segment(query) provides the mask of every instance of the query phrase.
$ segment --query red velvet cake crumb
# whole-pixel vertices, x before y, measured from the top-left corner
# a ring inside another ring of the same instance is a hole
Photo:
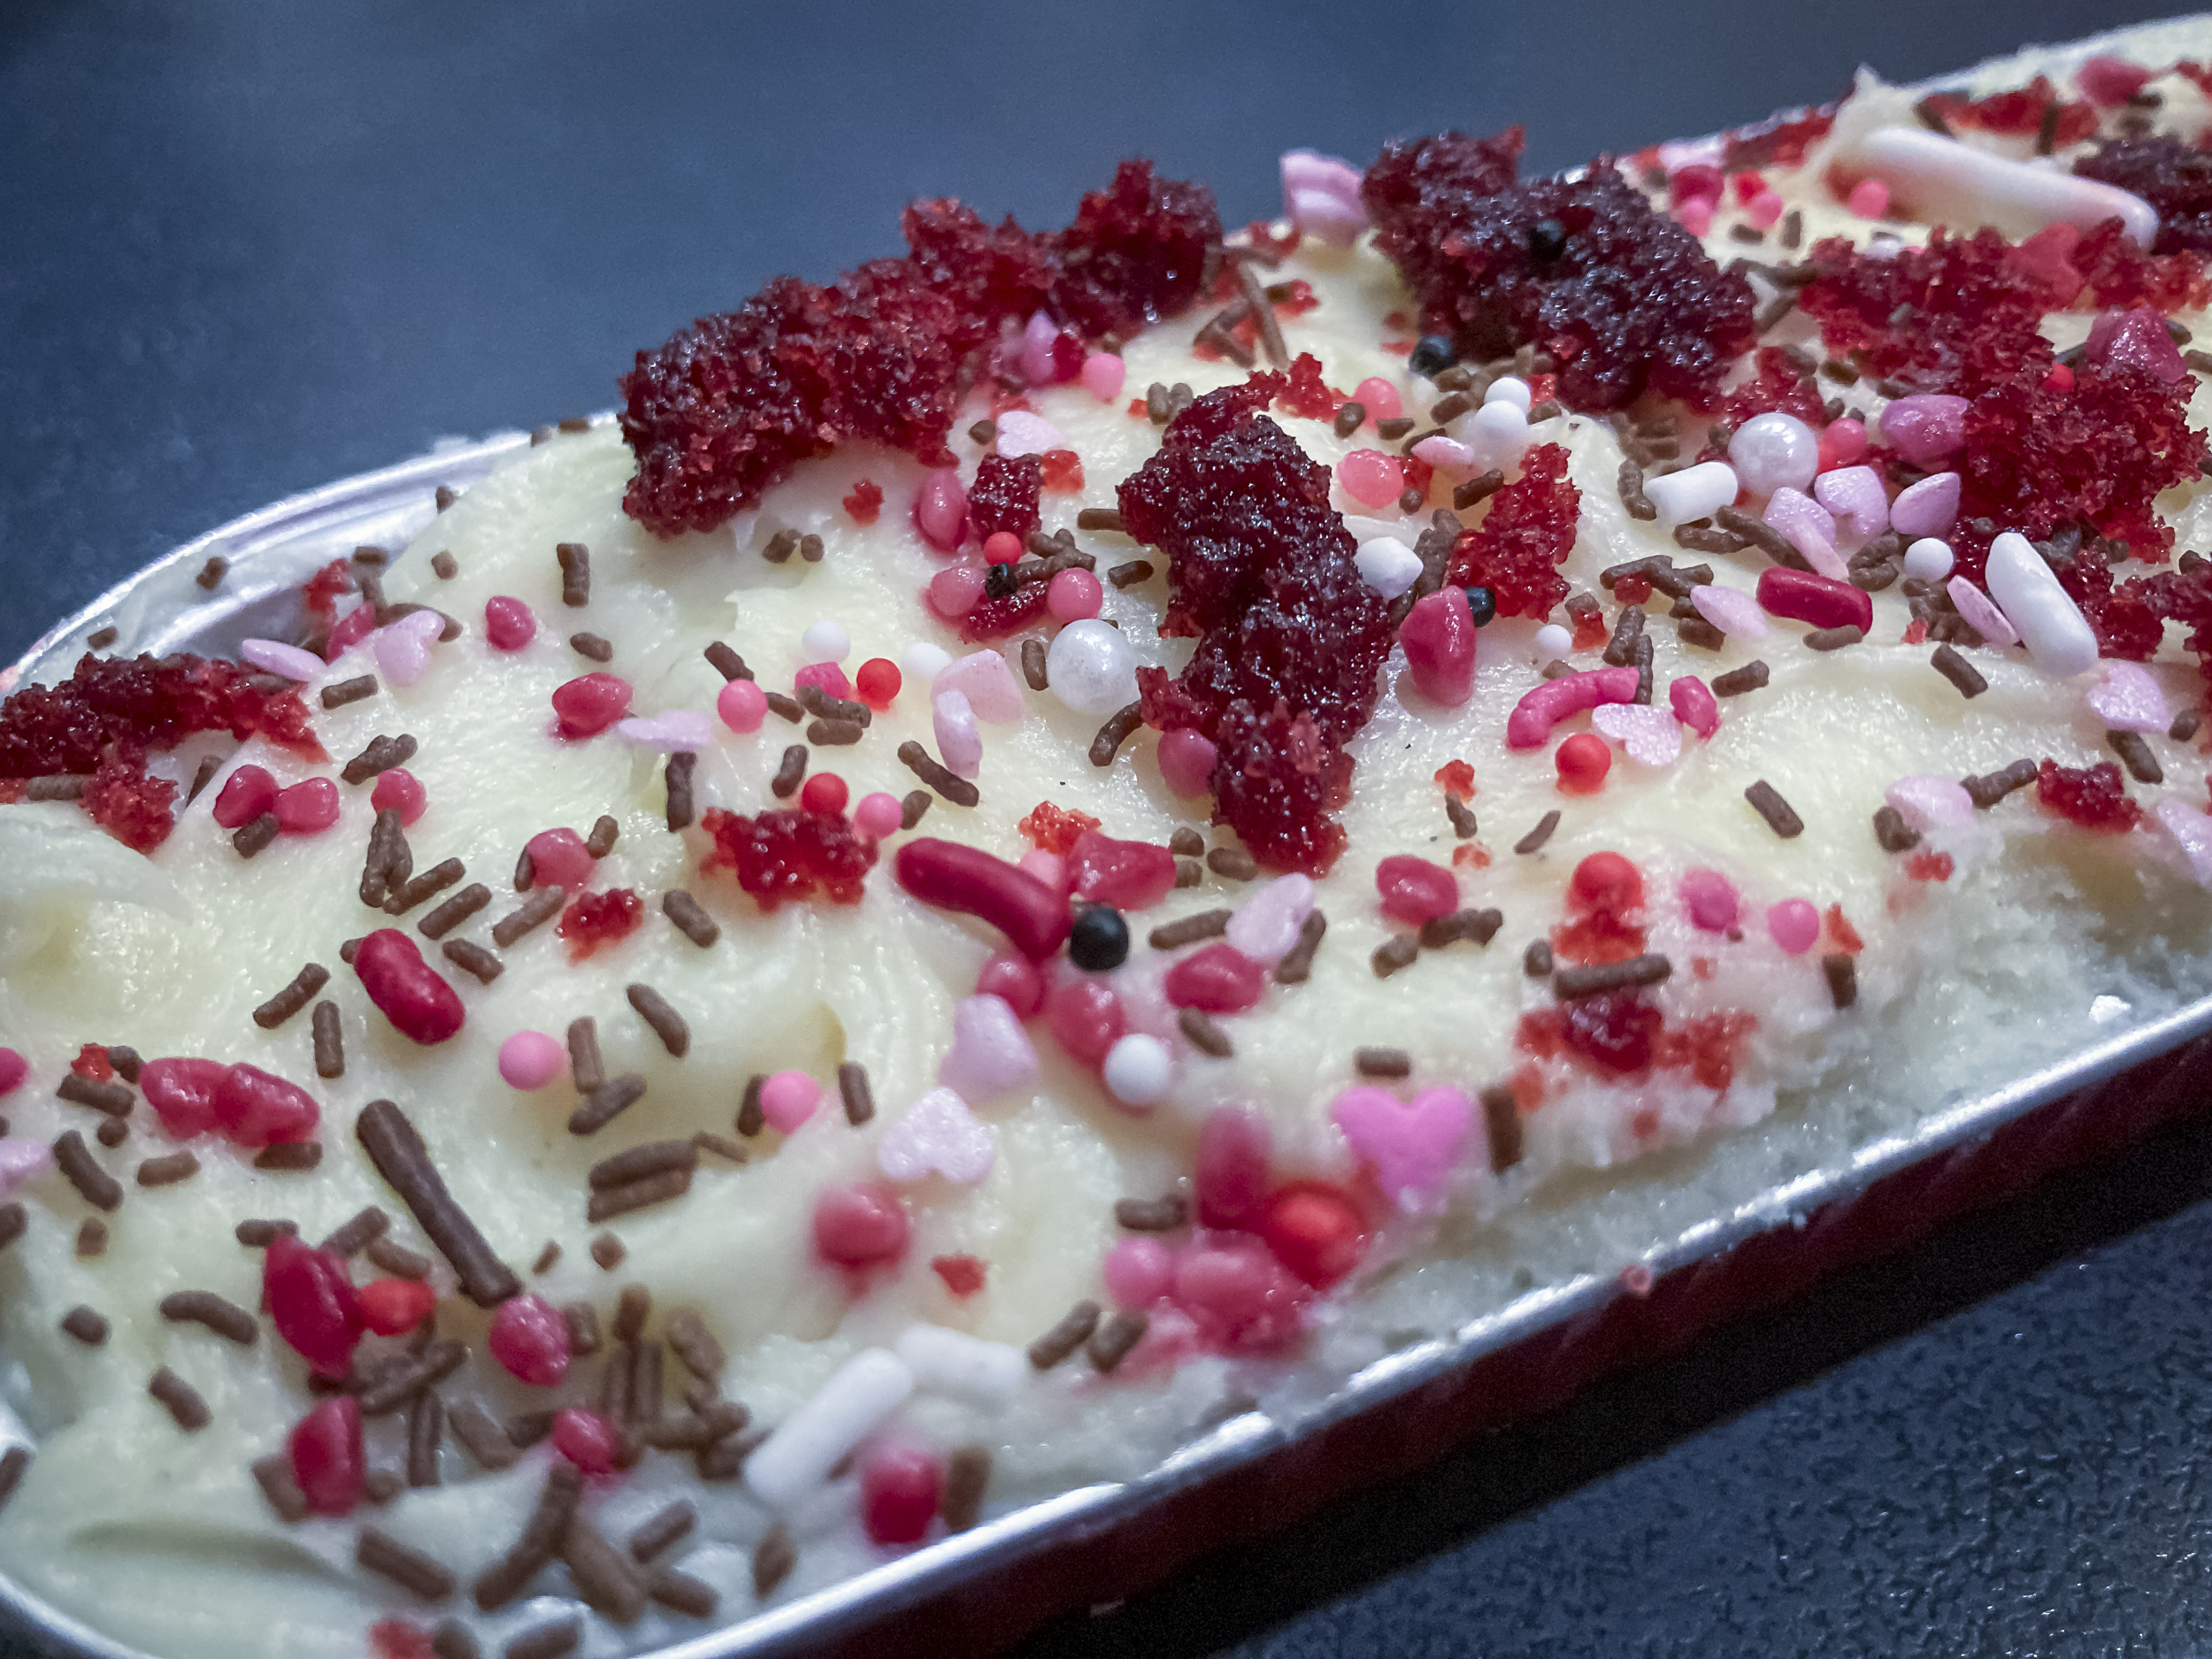
[[[635,891],[618,887],[598,895],[582,894],[569,902],[557,926],[558,935],[567,943],[571,963],[580,962],[632,933],[642,920],[644,906]]]
[[[878,857],[875,841],[859,834],[845,817],[775,808],[750,817],[709,808],[700,821],[716,844],[704,861],[704,867],[733,869],[741,888],[771,912],[784,902],[811,900],[818,892],[831,902],[848,905],[859,902],[864,877]]]
[[[2161,256],[2188,250],[2212,254],[2212,153],[2170,135],[2156,134],[2135,138],[2110,138],[2073,165],[2074,173],[2124,189],[2149,202],[2159,212],[2159,230],[2151,251]]]
[[[1570,456],[1561,445],[1547,444],[1532,449],[1524,458],[1524,476],[1501,488],[1492,498],[1483,523],[1459,536],[1450,555],[1449,578],[1455,584],[1487,586],[1495,596],[1497,616],[1543,618],[1568,595],[1568,585],[1559,572],[1573,544],[1580,497],[1579,489],[1566,479]]]
[[[1086,832],[1101,827],[1098,819],[1082,812],[1063,809],[1049,802],[1041,802],[1018,824],[1018,828],[1038,849],[1056,855],[1066,855]]]
[[[1043,483],[1041,465],[1037,456],[1005,457],[992,453],[980,458],[974,483],[968,489],[968,507],[972,526],[979,540],[987,540],[993,534],[1008,533],[1022,542],[1040,524],[1039,500]]]
[[[2044,809],[2085,829],[2106,833],[2125,833],[2139,824],[2145,816],[2139,805],[2127,795],[2118,766],[2110,761],[2079,769],[2062,767],[2047,757],[2039,768],[2036,787],[2038,802]]]

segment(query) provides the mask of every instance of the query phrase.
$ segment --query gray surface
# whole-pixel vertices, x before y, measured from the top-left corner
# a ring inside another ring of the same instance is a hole
[[[1272,155],[1299,142],[1366,158],[1387,135],[1528,119],[1536,166],[1726,124],[1837,90],[1862,56],[1901,80],[2154,13],[2154,7],[2029,4],[1949,12],[1884,2],[1794,15],[1746,4],[1669,10],[1663,31],[1626,4],[1559,7],[1220,10],[1148,3],[1071,12],[989,6],[757,12],[739,6],[94,4],[0,0],[0,662],[126,570],[220,520],[291,490],[403,457],[432,440],[604,406],[630,351],[786,268],[818,276],[895,246],[896,209],[911,194],[956,191],[984,210],[1055,224],[1128,152],[1213,182],[1233,223],[1273,207]],[[1114,1617],[1049,1632],[1037,1651],[1335,1653],[2190,1651],[2200,1645],[2197,1449],[2212,1394],[2200,1287],[2212,1229],[2198,1186],[2204,1138],[2185,1134],[1669,1369],[1606,1394],[1555,1425],[1336,1511],[1278,1546],[1224,1559]]]

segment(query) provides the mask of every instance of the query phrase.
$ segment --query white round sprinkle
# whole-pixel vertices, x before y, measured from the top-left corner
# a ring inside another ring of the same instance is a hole
[[[1532,390],[1527,382],[1517,376],[1502,376],[1491,384],[1485,394],[1484,403],[1509,402],[1517,406],[1525,415],[1532,404]]]
[[[1171,1064],[1168,1050],[1157,1039],[1139,1033],[1120,1038],[1107,1053],[1102,1070],[1105,1085],[1117,1100],[1127,1105],[1151,1105],[1164,1097],[1171,1079]]]
[[[1816,476],[1818,461],[1818,439],[1809,426],[1793,417],[1777,411],[1754,417],[1738,428],[1728,442],[1728,459],[1743,488],[1758,495],[1769,495],[1782,487],[1805,490]]]
[[[916,1382],[910,1366],[889,1350],[868,1348],[853,1356],[811,1396],[793,1411],[745,1463],[744,1481],[770,1507],[782,1508],[822,1485],[840,1461],[907,1400]]]
[[[1710,517],[1721,507],[1733,503],[1740,487],[1736,472],[1727,463],[1707,461],[1671,474],[1646,479],[1643,493],[1658,511],[1658,524],[1668,528]]]
[[[1572,635],[1568,629],[1559,624],[1547,624],[1538,629],[1533,639],[1540,664],[1564,657],[1572,648]]]
[[[1103,716],[1137,700],[1134,651],[1119,630],[1102,619],[1087,618],[1067,625],[1056,638],[1048,649],[1047,670],[1050,688],[1066,706],[1080,713]]]
[[[1386,600],[1394,600],[1407,591],[1422,574],[1423,563],[1417,553],[1393,535],[1372,538],[1360,545],[1355,559],[1363,583]]]
[[[1905,576],[1926,581],[1940,581],[1950,574],[1955,562],[1953,551],[1947,542],[1937,537],[1924,537],[1914,541],[1907,549],[1901,564]]]
[[[807,663],[841,662],[850,654],[851,641],[848,631],[841,623],[833,618],[822,618],[808,626],[802,636],[803,651]]]
[[[1522,407],[1509,399],[1489,403],[1454,419],[1447,427],[1448,436],[1466,446],[1471,453],[1470,464],[1478,468],[1502,467],[1517,460],[1530,442],[1530,430]]]
[[[2067,679],[2096,666],[2099,648],[2093,629],[2046,562],[2024,536],[2008,531],[1994,538],[1987,562],[1985,580],[1989,594],[2017,631],[2037,665],[2055,676]]]
[[[1020,1389],[1033,1371],[1023,1351],[1004,1343],[984,1340],[937,1325],[916,1323],[896,1339],[896,1354],[913,1372],[918,1386],[936,1393],[949,1394],[988,1409],[1004,1407]]]
[[[902,654],[901,663],[908,676],[927,683],[953,661],[949,652],[930,641],[916,641],[909,643]]]

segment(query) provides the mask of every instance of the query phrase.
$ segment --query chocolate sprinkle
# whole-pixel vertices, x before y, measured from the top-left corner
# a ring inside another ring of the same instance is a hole
[[[320,964],[311,962],[303,966],[289,984],[254,1010],[252,1016],[255,1024],[265,1030],[275,1030],[302,1010],[329,980],[329,972]]]
[[[406,880],[384,900],[382,907],[388,915],[400,916],[461,879],[465,873],[465,866],[458,857],[450,857]]]
[[[521,1292],[519,1280],[495,1256],[488,1242],[452,1197],[435,1169],[419,1134],[398,1107],[389,1100],[377,1100],[364,1108],[356,1124],[357,1134],[380,1172],[403,1198],[429,1239],[454,1268],[464,1293],[480,1308],[491,1309]]]
[[[1671,977],[1672,964],[1664,955],[1650,952],[1632,958],[1605,964],[1560,968],[1554,977],[1554,991],[1561,1000],[1573,1000],[1626,987],[1656,985]]]
[[[641,1284],[624,1286],[618,1299],[617,1309],[612,1325],[612,1333],[617,1340],[626,1345],[637,1342],[641,1336],[651,1310],[651,1294]]]
[[[142,1058],[134,1048],[127,1045],[115,1044],[107,1046],[105,1052],[110,1064],[127,1083],[137,1084],[143,1063]]]
[[[99,1346],[105,1343],[111,1333],[110,1321],[91,1308],[81,1304],[71,1309],[59,1322],[62,1331],[86,1346]]]
[[[1602,660],[1609,666],[1629,666],[1634,662],[1636,642],[1641,638],[1647,618],[1646,613],[1640,605],[1623,606],[1611,638],[1602,652]]]
[[[310,1512],[309,1504],[293,1473],[290,1457],[287,1452],[278,1451],[254,1462],[250,1469],[269,1503],[285,1523],[295,1525],[305,1519]]]
[[[259,1151],[253,1162],[256,1169],[266,1171],[302,1171],[314,1169],[319,1165],[322,1154],[321,1142],[315,1141],[275,1143]]]
[[[1319,910],[1309,913],[1291,949],[1276,966],[1273,978],[1278,984],[1304,983],[1310,976],[1312,962],[1326,929],[1325,917]]]
[[[1371,957],[1371,967],[1377,979],[1386,979],[1412,964],[1419,954],[1420,941],[1417,935],[1402,934],[1394,936],[1375,949]]]
[[[1141,702],[1133,702],[1111,715],[1102,726],[1089,747],[1088,758],[1094,767],[1102,769],[1110,767],[1120,747],[1136,730],[1142,722]]]
[[[196,1173],[200,1167],[196,1156],[188,1148],[174,1153],[145,1160],[141,1163],[136,1172],[136,1183],[142,1187],[156,1187],[177,1183]]]
[[[1965,778],[1960,780],[1976,806],[1985,810],[1994,806],[2016,789],[2036,781],[2039,768],[2034,761],[2024,757],[1996,772]]]
[[[565,1659],[580,1645],[583,1631],[582,1617],[573,1615],[557,1621],[537,1625],[510,1640],[502,1650],[503,1659]]]
[[[1114,1211],[1117,1225],[1126,1230],[1141,1233],[1164,1233],[1173,1231],[1185,1224],[1188,1216],[1188,1206],[1181,1195],[1169,1194],[1155,1200],[1124,1199],[1117,1202]]]
[[[586,1094],[583,1102],[572,1113],[567,1124],[570,1133],[581,1136],[595,1133],[643,1096],[647,1088],[644,1078],[634,1072],[613,1077]]]
[[[235,832],[232,837],[233,847],[242,857],[250,859],[272,844],[280,832],[280,822],[273,811],[265,812]]]
[[[63,1174],[83,1199],[101,1210],[111,1212],[120,1206],[124,1194],[122,1187],[97,1163],[78,1131],[68,1130],[52,1144],[56,1160]]]
[[[572,1081],[578,1093],[588,1095],[600,1087],[606,1080],[603,1061],[596,1035],[595,1019],[586,1015],[572,1021],[566,1030],[565,1039],[570,1062]]]
[[[207,559],[195,578],[196,584],[204,590],[211,591],[220,584],[228,571],[228,561],[221,555],[213,555]]]
[[[1744,791],[1745,797],[1778,836],[1786,840],[1793,838],[1801,833],[1804,828],[1803,821],[1775,788],[1764,780],[1759,780]]]
[[[710,1151],[733,1164],[743,1164],[749,1162],[749,1155],[742,1146],[726,1137],[710,1131],[697,1131],[692,1137],[693,1143],[703,1151]]]
[[[2185,742],[2194,739],[2201,722],[2200,710],[2189,709],[2176,716],[2169,729],[2168,734],[2173,741]]]
[[[1173,854],[1183,856],[1197,856],[1204,852],[1206,844],[1203,837],[1198,830],[1187,826],[1180,826],[1171,832],[1168,843],[1169,850]]]
[[[1111,567],[1107,573],[1108,581],[1118,590],[1123,590],[1150,579],[1155,574],[1155,567],[1149,561],[1140,559],[1124,563]]]
[[[651,1600],[678,1613],[692,1618],[703,1619],[712,1617],[719,1606],[718,1592],[701,1579],[672,1567],[657,1572],[645,1587]]]
[[[533,1263],[532,1271],[534,1275],[541,1276],[549,1271],[562,1258],[562,1248],[557,1240],[549,1240]]]
[[[457,1619],[449,1618],[441,1622],[433,1633],[430,1646],[436,1659],[481,1659],[481,1647],[473,1634]]]
[[[1087,1340],[1099,1324],[1102,1310],[1095,1302],[1085,1300],[1078,1302],[1056,1325],[1030,1345],[1026,1355],[1033,1367],[1041,1371],[1052,1370]]]
[[[1095,1369],[1102,1373],[1111,1373],[1143,1336],[1149,1324],[1145,1315],[1135,1310],[1118,1313],[1100,1325],[1087,1342],[1087,1353]]]
[[[1921,833],[1909,826],[1897,808],[1886,804],[1874,813],[1873,821],[1877,840],[1884,850],[1893,854],[1908,851],[1918,845],[1922,838]]]
[[[400,1585],[425,1601],[434,1603],[450,1598],[457,1583],[452,1571],[432,1556],[401,1543],[374,1526],[363,1526],[358,1537],[355,1559],[361,1567]]]
[[[1503,916],[1495,909],[1463,909],[1424,923],[1417,936],[1423,949],[1436,949],[1463,941],[1485,947],[1502,926]]]
[[[899,745],[896,757],[938,795],[959,806],[974,807],[979,800],[979,793],[973,783],[957,777],[933,757],[919,741],[910,740]]]
[[[771,784],[772,793],[779,799],[787,799],[797,792],[806,774],[810,753],[803,744],[794,744],[787,747]]]
[[[632,1007],[652,1030],[672,1057],[680,1058],[687,1055],[691,1037],[687,1021],[660,993],[644,983],[631,983],[625,993]]]
[[[1818,652],[1830,652],[1862,642],[1864,637],[1863,632],[1855,625],[1847,624],[1839,626],[1813,630],[1803,636],[1803,641],[1808,648]]]
[[[388,1236],[373,1239],[366,1247],[365,1254],[370,1262],[383,1272],[399,1278],[418,1281],[428,1279],[432,1265],[428,1257],[400,1245]]]
[[[580,1512],[572,1512],[564,1531],[560,1551],[580,1594],[596,1612],[619,1625],[629,1625],[642,1616],[646,1604],[645,1592],[623,1556]]]
[[[1494,468],[1455,488],[1451,497],[1455,510],[1464,511],[1497,492],[1504,484],[1504,475],[1501,469]]]
[[[1743,539],[1746,545],[1755,547],[1777,565],[1803,572],[1810,566],[1786,539],[1763,520],[1733,506],[1723,506],[1713,514],[1717,526]]]
[[[1547,843],[1557,828],[1562,815],[1559,810],[1554,809],[1546,812],[1534,827],[1516,843],[1513,849],[1517,855],[1530,855],[1538,851]]]
[[[1241,882],[1256,879],[1258,868],[1256,862],[1249,853],[1240,848],[1217,847],[1208,853],[1205,862],[1210,870],[1225,879]]]
[[[321,705],[326,710],[334,710],[374,695],[380,688],[377,678],[373,674],[364,674],[322,687],[320,694]]]
[[[471,885],[436,907],[418,924],[418,931],[426,938],[437,941],[489,905],[493,895],[488,887],[480,882]]]
[[[1409,1076],[1412,1067],[1410,1056],[1402,1048],[1364,1046],[1355,1049],[1354,1063],[1356,1072],[1362,1077],[1401,1079]]]
[[[672,889],[664,895],[662,904],[664,914],[695,945],[703,949],[712,946],[719,938],[719,927],[690,893],[681,889]]]
[[[1857,995],[1855,960],[1850,955],[1839,952],[1824,955],[1822,964],[1835,1009],[1841,1010],[1853,1006]]]
[[[795,529],[787,528],[779,532],[764,545],[761,554],[765,561],[780,565],[787,562],[799,547],[799,533]]]
[[[511,1467],[519,1459],[520,1452],[487,1409],[473,1397],[465,1397],[447,1412],[447,1419],[454,1437],[480,1467],[495,1473]]]
[[[2114,731],[2108,733],[2108,743],[2135,780],[2146,784],[2158,784],[2163,781],[2162,768],[2142,734],[2135,731]]]
[[[688,1192],[693,1178],[693,1170],[687,1168],[668,1171],[593,1194],[588,1201],[587,1220],[595,1225],[680,1197]]]
[[[588,548],[586,544],[569,542],[557,544],[556,554],[562,573],[562,595],[564,606],[580,609],[589,603],[591,576]]]
[[[955,1449],[948,1459],[939,1509],[949,1532],[957,1533],[971,1529],[979,1519],[994,1460],[988,1448],[980,1445],[970,1445]]]
[[[664,1323],[664,1337],[688,1371],[696,1379],[708,1384],[718,1382],[726,1366],[726,1355],[695,1310],[684,1309],[673,1312]]]
[[[861,741],[866,729],[860,722],[817,718],[809,725],[806,734],[809,743],[825,747],[849,746]]]
[[[1203,884],[1205,873],[1202,864],[1194,858],[1177,859],[1174,888],[1179,890],[1196,887]]]
[[[211,1420],[211,1414],[203,1397],[187,1382],[168,1367],[163,1366],[155,1371],[149,1383],[147,1392],[167,1409],[180,1428],[188,1432],[196,1432],[206,1427]]]
[[[120,1118],[105,1118],[97,1125],[95,1133],[101,1145],[111,1148],[121,1146],[128,1137],[130,1132],[127,1119]]]
[[[503,949],[511,948],[521,939],[559,912],[566,901],[566,890],[559,886],[534,889],[526,896],[521,905],[493,926],[492,933],[494,943]]]
[[[127,1117],[134,1108],[136,1097],[132,1089],[121,1083],[93,1079],[73,1071],[65,1075],[54,1092],[59,1099],[115,1117]]]
[[[742,1094],[734,1126],[737,1133],[749,1138],[757,1135],[764,1125],[764,1110],[762,1103],[762,1093],[767,1079],[766,1074],[755,1073],[749,1078]]]
[[[1021,668],[1025,681],[1032,690],[1041,691],[1048,689],[1048,658],[1047,649],[1041,640],[1033,638],[1023,641],[1020,649]]]
[[[908,793],[902,800],[902,829],[910,830],[917,826],[932,804],[932,798],[926,790],[916,789]]]
[[[837,1067],[837,1080],[843,1106],[849,1123],[856,1127],[865,1124],[875,1115],[876,1109],[866,1068],[858,1062],[844,1062]]]
[[[1716,677],[1711,683],[1711,688],[1717,696],[1734,696],[1763,687],[1769,683],[1769,668],[1763,661],[1756,660]]]
[[[1484,1115],[1491,1169],[1499,1174],[1518,1164],[1524,1154],[1523,1132],[1517,1098],[1510,1086],[1500,1085],[1484,1088],[1479,1096]]]
[[[403,734],[396,738],[380,734],[372,740],[361,753],[347,762],[342,772],[342,779],[349,785],[359,785],[388,770],[402,765],[414,756],[418,749],[417,740],[411,734]]]
[[[772,1524],[757,1545],[752,1558],[752,1575],[757,1597],[764,1600],[787,1578],[796,1563],[797,1549],[788,1525],[780,1520]]]
[[[588,632],[579,632],[570,636],[568,642],[573,650],[588,660],[602,664],[611,662],[615,653],[614,646],[603,637]]]
[[[442,1339],[433,1340],[420,1354],[397,1358],[388,1370],[379,1373],[359,1396],[360,1410],[365,1417],[385,1416],[406,1407],[419,1392],[436,1384],[457,1371],[467,1358],[467,1349],[458,1341]]]
[[[296,1236],[298,1230],[296,1224],[288,1220],[253,1218],[239,1222],[234,1231],[239,1244],[251,1248],[264,1248],[279,1236]]]
[[[764,694],[764,699],[769,709],[788,723],[797,725],[804,717],[805,711],[796,699],[780,692],[769,691]]]
[[[851,723],[866,729],[872,725],[872,712],[865,703],[835,696],[818,686],[809,685],[799,687],[797,697],[807,711],[824,720]]]
[[[442,1401],[435,1393],[426,1388],[411,1404],[408,1414],[406,1479],[410,1488],[419,1489],[438,1486],[441,1483],[438,1452],[443,1438],[444,1413]]]
[[[582,1479],[574,1465],[557,1460],[549,1470],[537,1505],[517,1541],[505,1555],[480,1575],[472,1586],[472,1597],[481,1611],[493,1612],[516,1600],[540,1568],[549,1561],[563,1536],[580,1495]]]
[[[1178,1018],[1179,1029],[1194,1048],[1212,1057],[1227,1058],[1233,1055],[1233,1043],[1229,1035],[1210,1015],[1199,1009],[1187,1008],[1180,1010]]]
[[[357,1254],[389,1230],[389,1216],[379,1206],[369,1204],[326,1237],[317,1248],[323,1251],[348,1256]]]
[[[1447,791],[1445,797],[1446,810],[1457,839],[1467,840],[1478,833],[1478,821],[1476,814],[1455,794]]]
[[[109,1231],[105,1223],[96,1217],[87,1217],[80,1225],[73,1251],[80,1259],[97,1258],[105,1253],[109,1239]],[[4,1215],[4,1210],[0,1210],[0,1215]]]
[[[96,629],[87,636],[86,645],[93,650],[104,649],[115,643],[119,637],[119,629],[111,624]]]
[[[1233,912],[1227,909],[1215,909],[1190,915],[1151,929],[1148,942],[1154,949],[1171,949],[1225,934]]]

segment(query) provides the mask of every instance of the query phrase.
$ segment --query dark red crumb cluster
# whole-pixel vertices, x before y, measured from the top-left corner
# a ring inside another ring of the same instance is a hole
[[[1924,102],[1951,127],[2009,136],[2033,136],[2039,133],[2050,106],[2059,102],[2056,90],[2047,77],[2039,74],[2027,85],[1972,101],[1942,92],[1932,95]],[[2061,104],[2053,138],[2054,145],[2062,147],[2080,142],[2096,134],[2100,121],[2093,106],[2085,101]]]
[[[999,322],[1044,311],[1087,340],[1131,332],[1194,302],[1221,227],[1210,193],[1201,187],[1155,178],[1148,162],[1124,162],[1110,188],[1085,196],[1074,223],[1062,233],[1030,234],[1010,220],[995,227],[949,199],[918,203],[903,216],[910,256],[872,261],[828,287],[780,277],[734,311],[701,319],[638,360],[621,385],[627,403],[621,422],[639,466],[624,500],[626,511],[660,535],[713,528],[803,461],[844,440],[870,439],[938,465],[951,464],[945,442],[963,388],[999,340]]]
[[[979,463],[975,481],[968,492],[968,508],[971,522],[979,540],[986,540],[994,534],[1005,531],[1022,541],[1041,525],[1040,502],[1043,483],[1042,465],[1033,454],[1010,457],[994,453],[984,456]]]
[[[1215,820],[1234,827],[1256,857],[1271,867],[1322,872],[1339,856],[1345,836],[1328,814],[1348,799],[1351,763],[1340,746],[1371,718],[1391,635],[1385,604],[1358,577],[1354,541],[1328,502],[1330,474],[1261,411],[1286,388],[1286,376],[1264,373],[1200,398],[1169,424],[1161,449],[1117,490],[1123,523],[1133,537],[1159,546],[1167,557],[1171,599],[1161,632],[1200,640],[1195,655],[1179,679],[1156,668],[1139,671],[1146,722],[1160,728],[1195,727],[1217,743]]]
[[[174,784],[146,774],[146,759],[198,732],[227,731],[241,741],[257,734],[315,761],[327,758],[310,727],[306,707],[296,692],[258,690],[247,669],[181,654],[162,659],[83,657],[69,680],[53,687],[28,687],[0,703],[0,782],[67,773],[89,778],[81,803],[94,819],[127,845],[145,852],[164,841],[173,823]]]
[[[2143,811],[2126,792],[2119,767],[2112,762],[2101,762],[2082,769],[2062,767],[2047,757],[2039,764],[2036,787],[2038,803],[2043,809],[2091,831],[2116,833],[2132,829],[2143,820]]]
[[[858,833],[845,815],[775,808],[752,817],[708,809],[700,821],[715,842],[703,866],[733,870],[741,888],[768,911],[788,901],[807,901],[819,894],[838,904],[858,903],[865,875],[877,859],[876,843]]]
[[[1868,257],[1847,238],[1824,239],[1807,256],[1815,277],[1799,290],[1798,305],[1821,325],[1823,342],[1833,357],[1849,357],[1869,374],[1903,380],[1915,390],[1970,396],[2023,367],[2047,370],[2054,350],[2037,328],[2045,311],[2069,303],[2079,279],[2069,270],[2054,278],[2064,263],[2037,259],[1990,229],[1962,239],[1937,227],[1924,248],[1903,248],[1888,258]]]
[[[618,887],[600,894],[580,894],[567,903],[557,926],[558,935],[567,945],[572,963],[580,962],[629,935],[641,924],[644,912],[643,902],[634,890]]]
[[[1000,640],[1044,620],[1048,595],[1048,585],[1040,580],[999,591],[987,588],[985,595],[959,621],[962,639],[972,644]]]
[[[2074,164],[2076,174],[2123,188],[2148,201],[2160,213],[2159,231],[2151,251],[2167,255],[2185,250],[2212,254],[2212,154],[2168,134],[2136,138],[2112,138]]]
[[[1754,377],[1727,396],[1722,419],[1732,428],[1760,414],[1782,411],[1801,420],[1817,430],[1827,424],[1823,400],[1815,382],[1808,378],[1779,348],[1762,347],[1755,355]]]
[[[1378,229],[1378,245],[1395,264],[1421,303],[1424,330],[1452,338],[1460,354],[1489,359],[1532,343],[1558,360],[1557,396],[1571,407],[1594,411],[1619,407],[1647,389],[1702,409],[1713,407],[1724,372],[1755,342],[1753,292],[1745,278],[1723,272],[1686,230],[1662,213],[1604,157],[1575,180],[1542,179],[1514,183],[1523,136],[1518,127],[1483,140],[1454,133],[1388,146],[1366,176],[1362,194]]]
[[[1462,534],[1454,545],[1447,572],[1451,580],[1463,586],[1487,586],[1496,597],[1497,615],[1542,618],[1566,598],[1570,588],[1559,571],[1573,545],[1578,515],[1579,489],[1567,479],[1569,453],[1557,444],[1534,446],[1524,457],[1522,477],[1495,492],[1482,523]]]

